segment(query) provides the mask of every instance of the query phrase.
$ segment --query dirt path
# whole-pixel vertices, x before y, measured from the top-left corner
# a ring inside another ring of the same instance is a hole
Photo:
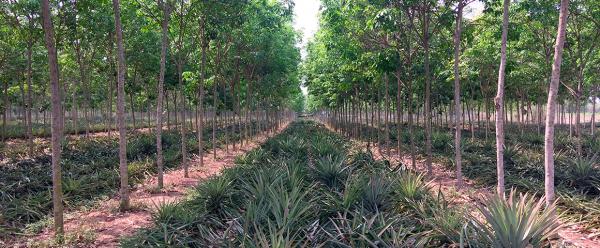
[[[190,161],[189,178],[184,178],[182,168],[164,173],[164,189],[158,193],[156,189],[156,178],[152,177],[134,188],[130,195],[132,210],[125,212],[118,212],[118,195],[102,203],[97,207],[88,211],[76,211],[65,215],[65,236],[79,247],[118,247],[120,238],[134,234],[137,229],[150,226],[152,222],[151,217],[157,206],[169,202],[176,202],[182,200],[188,190],[192,189],[202,180],[220,173],[222,169],[233,166],[235,158],[259,146],[270,137],[262,135],[237,150],[226,153],[224,149],[217,149],[217,159],[213,159],[213,153],[206,153],[204,157],[204,167],[193,166],[199,164],[199,158],[197,157]],[[43,246],[50,244],[53,236],[52,230],[48,229],[38,235],[13,246],[16,247],[28,247],[34,244]],[[278,133],[287,127],[286,123],[275,133]]]
[[[465,178],[462,189],[456,189],[456,177],[454,172],[448,170],[442,165],[433,162],[432,175],[429,179],[435,190],[440,189],[443,193],[447,200],[455,204],[468,204],[470,209],[474,208],[477,203],[481,203],[485,197],[491,195],[495,188],[477,186],[473,181]],[[565,223],[563,228],[558,232],[559,238],[556,244],[559,247],[599,248],[600,248],[600,230],[585,231],[582,225],[574,223]],[[384,154],[385,149],[381,147],[375,147],[371,146],[370,150],[376,159],[388,159],[394,166],[400,162],[406,165],[411,166],[411,161],[410,156],[403,156],[399,158],[395,148],[389,150],[391,155]],[[418,171],[427,171],[425,164],[425,159],[417,154],[416,166]],[[366,142],[352,139],[359,146],[366,150],[367,146]],[[330,126],[326,127],[332,131],[334,131]]]

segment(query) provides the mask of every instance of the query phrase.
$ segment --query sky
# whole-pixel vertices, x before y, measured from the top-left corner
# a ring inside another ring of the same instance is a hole
[[[319,16],[320,0],[294,0],[295,4],[294,9],[294,25],[295,29],[302,33],[302,40],[300,44],[296,44],[302,49],[302,58],[304,59],[306,55],[306,46],[308,42],[314,35],[317,31],[319,27]]]
[[[307,54],[306,47],[307,43],[313,38],[319,27],[319,18],[320,0],[294,0],[295,5],[294,8],[294,28],[298,31],[302,33],[302,37],[301,42],[297,45],[301,50],[302,59],[305,59]],[[464,13],[465,18],[470,19],[480,14],[483,9],[483,3],[478,0],[475,0],[466,6]],[[301,87],[304,94],[306,95],[307,91],[305,87]]]

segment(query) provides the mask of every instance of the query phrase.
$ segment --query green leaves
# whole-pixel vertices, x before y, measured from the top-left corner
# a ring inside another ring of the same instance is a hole
[[[409,171],[395,172],[364,155],[356,155],[351,161],[346,160],[348,141],[325,129],[322,125],[306,121],[294,122],[281,134],[269,140],[262,146],[239,159],[236,166],[225,170],[222,175],[201,183],[188,200],[180,204],[163,206],[155,220],[155,227],[143,230],[134,237],[124,240],[122,245],[141,244],[148,246],[207,246],[216,244],[220,246],[273,247],[323,246],[348,247],[410,247],[441,246],[454,239],[444,237],[444,232],[437,231],[434,236],[423,218],[446,221],[436,225],[436,230],[450,229],[455,222],[462,223],[462,215],[442,215],[438,212],[446,211],[448,207],[440,207],[436,213],[437,219],[429,216],[413,214],[398,204],[414,204],[415,209],[427,202],[427,208],[436,208],[440,204],[445,204],[443,199],[433,200],[428,187],[421,176]]]
[[[549,238],[557,232],[560,227],[558,216],[556,212],[556,203],[544,208],[545,200],[544,196],[538,200],[533,196],[526,194],[517,196],[515,191],[511,190],[507,200],[502,196],[494,195],[489,197],[478,209],[486,222],[480,222],[476,216],[472,216],[474,228],[484,240],[495,247],[515,247],[519,248],[534,247],[542,247],[547,244]],[[487,246],[479,243],[474,246]]]

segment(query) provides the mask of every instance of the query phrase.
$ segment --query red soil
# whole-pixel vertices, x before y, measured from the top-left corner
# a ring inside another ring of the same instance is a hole
[[[235,158],[257,147],[269,138],[263,135],[235,150],[231,149],[229,153],[222,149],[217,149],[217,156],[215,160],[212,153],[206,153],[204,157],[204,167],[194,166],[199,164],[199,158],[195,157],[190,163],[189,177],[184,179],[183,168],[166,172],[164,176],[164,189],[156,193],[156,177],[147,180],[133,189],[130,196],[132,210],[125,212],[118,212],[118,196],[101,203],[99,207],[86,211],[76,211],[65,215],[65,235],[79,237],[86,233],[94,235],[93,240],[84,240],[80,242],[91,242],[87,244],[77,244],[77,247],[118,247],[119,239],[134,234],[140,228],[152,226],[152,213],[163,203],[181,201],[187,191],[195,187],[200,181],[212,176],[218,175],[222,169],[233,166]],[[55,233],[48,227],[40,234],[27,240],[22,240],[12,246],[17,247],[27,247],[34,243],[42,243],[51,240]],[[284,125],[278,132],[284,129],[288,125]]]

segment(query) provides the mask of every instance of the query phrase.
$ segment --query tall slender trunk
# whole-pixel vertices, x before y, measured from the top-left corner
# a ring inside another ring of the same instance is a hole
[[[219,79],[215,79],[215,81],[213,84],[213,104],[212,123],[212,142],[213,158],[216,159],[216,138],[217,118],[217,80]]]
[[[175,127],[180,124],[179,115],[177,105],[177,99],[179,94],[177,90],[174,90],[173,93],[173,103],[174,119],[174,123]]]
[[[110,32],[108,36],[109,38],[108,60],[110,68],[110,79],[108,82],[109,87],[108,100],[108,104],[107,108],[108,112],[108,129],[107,127],[109,137],[111,136],[112,132],[112,122],[113,118],[112,113],[113,106],[112,108],[113,98],[113,87],[115,84],[117,80],[117,76],[115,74],[114,61],[113,50],[113,46],[114,38],[112,32]],[[142,117],[142,124],[143,122],[143,115]]]
[[[125,110],[125,97],[124,86],[126,69],[125,62],[125,54],[121,22],[120,13],[120,4],[119,0],[112,0],[114,13],[117,49],[117,120],[119,132],[119,162],[120,184],[120,210],[123,211],[129,208],[129,196],[128,175],[128,171],[126,153],[127,142],[126,137]]]
[[[135,106],[134,101],[133,92],[129,92],[130,98],[130,105],[132,118],[133,124],[133,130],[136,130],[136,125],[135,110]],[[142,121],[143,123],[143,120]]]
[[[575,119],[575,123],[576,145],[576,149],[578,156],[582,156],[582,142],[581,127],[580,122],[581,124],[581,98],[583,83],[583,76],[581,76],[581,77],[578,84],[577,89],[575,100],[576,110]]]
[[[163,189],[163,165],[162,136],[163,98],[164,100],[164,82],[166,62],[166,55],[168,43],[168,27],[171,8],[170,4],[167,2],[160,1],[163,12],[163,19],[161,23],[162,35],[162,39],[159,76],[157,106],[156,134],[157,156],[157,167],[158,171],[157,176],[157,185],[158,189]]]
[[[486,118],[485,122],[485,138],[487,142],[487,140],[489,135],[490,123],[490,119],[491,117],[489,109],[489,100],[487,99],[485,99],[485,114]]]
[[[594,136],[595,132],[595,121],[596,109],[596,105],[597,97],[594,95],[592,95],[592,114],[590,123],[590,131],[592,136]]]
[[[384,131],[385,138],[386,154],[390,156],[390,149],[389,128],[389,115],[390,111],[389,90],[389,79],[387,74],[384,74],[384,78],[385,88],[384,87],[385,93],[384,91],[385,97],[384,95],[385,99],[384,101],[385,105],[384,111],[385,115],[384,119],[385,123],[384,122],[385,132]]]
[[[455,141],[455,155],[456,177],[457,178],[456,185],[459,188],[461,188],[463,184],[462,179],[462,168],[461,135],[461,123],[460,102],[461,104],[460,95],[460,80],[459,67],[460,45],[462,26],[463,1],[459,0],[458,5],[457,11],[456,24],[454,36],[454,99],[455,109],[454,113]]]
[[[42,0],[42,23],[45,36],[45,43],[48,54],[48,61],[50,77],[51,90],[52,120],[51,126],[52,134],[51,140],[52,160],[52,179],[54,227],[55,235],[60,237],[64,232],[62,195],[62,178],[60,161],[61,159],[61,145],[62,133],[61,128],[62,106],[59,81],[59,69],[56,46],[55,42],[54,29],[51,17],[51,12],[49,4],[49,0]]]
[[[409,131],[410,147],[411,164],[412,168],[416,171],[416,152],[414,135],[413,128],[414,130],[413,119],[413,99],[412,92],[413,94],[412,85],[412,79],[410,76],[410,72],[407,80],[408,84],[407,86],[408,90],[408,127]]]
[[[572,112],[572,103],[569,103],[567,106],[568,115],[569,133],[569,138],[572,138],[573,134],[573,129]]]
[[[504,115],[503,111],[504,101],[504,87],[505,77],[507,36],[508,30],[508,15],[510,0],[503,0],[503,20],[502,29],[501,52],[501,58],[498,76],[497,93],[495,98],[496,120],[496,144],[497,176],[497,192],[500,196],[504,196],[505,191],[504,174],[504,162],[503,158],[504,150]]]
[[[554,187],[554,124],[554,119],[557,95],[560,78],[560,74],[563,50],[565,40],[569,0],[561,0],[559,15],[559,19],[557,35],[553,60],[551,79],[547,102],[545,138],[545,148],[544,146],[545,156],[544,162],[545,166],[545,186],[546,204],[549,205],[553,203],[555,198]]]
[[[197,123],[198,149],[198,154],[200,161],[200,167],[203,167],[204,147],[203,139],[204,123],[204,105],[203,107],[204,99],[204,83],[206,67],[206,50],[208,46],[206,39],[205,32],[205,24],[204,19],[205,18],[201,17],[199,23],[199,31],[201,51],[201,62],[199,74],[199,97],[198,101],[199,115]]]
[[[542,111],[542,107],[541,98],[538,97],[538,101],[536,105],[537,113],[537,123],[536,121],[537,127],[537,133],[540,134],[541,134],[541,125],[543,113]]]
[[[167,117],[167,130],[170,131],[171,129],[171,121],[169,107],[169,92],[168,89],[165,93],[163,100],[163,101],[165,105],[165,109]]]
[[[474,99],[472,98],[471,97],[471,101],[467,100],[465,104],[466,104],[468,113],[468,118],[469,126],[471,137],[471,141],[475,141],[474,125],[473,121],[474,117],[473,118],[474,112],[474,108],[472,104],[474,103]],[[469,105],[469,102],[471,102],[471,105]],[[470,96],[473,97],[472,95]]]
[[[430,13],[426,10],[424,16],[423,33],[423,43],[425,56],[424,60],[425,74],[425,104],[424,108],[425,126],[425,139],[426,161],[426,166],[428,173],[428,175],[432,176],[432,153],[431,134],[432,130],[431,115],[431,84],[430,61],[430,48],[429,39],[430,33],[429,29],[430,19]]]
[[[7,117],[7,112],[8,114],[10,107],[9,109],[8,94],[8,81],[5,81],[3,84],[3,99],[4,105],[3,103],[2,123],[2,136],[1,140],[4,141],[7,137],[6,129]]]
[[[401,117],[402,117],[401,110],[401,78],[401,68],[399,65],[396,72],[397,82],[397,86],[396,107],[396,131],[397,131],[396,135],[397,143],[397,155],[399,160],[401,160],[401,126],[402,122]]]
[[[85,134],[87,138],[89,135],[89,117],[88,113],[89,109],[89,90],[88,90],[85,72],[86,68],[85,67],[83,56],[81,50],[81,44],[76,44],[75,46],[76,56],[76,60],[79,67],[79,72],[80,82],[81,82],[84,93],[85,99],[83,109],[82,109],[84,117],[85,125],[84,123],[85,129]],[[77,133],[78,133],[78,130],[73,130]],[[77,89],[73,89],[74,91]]]
[[[183,11],[184,7],[184,0],[179,1],[180,6],[179,19],[179,30],[177,44],[177,59],[176,63],[179,85],[179,91],[181,95],[181,145],[182,161],[182,165],[184,169],[184,177],[189,177],[188,159],[187,142],[187,126],[186,119],[187,105],[185,93],[185,87],[183,79],[183,72],[184,60],[183,51],[184,25]],[[190,117],[190,127],[193,131],[192,119]],[[175,102],[175,108],[177,105],[175,100]]]
[[[33,74],[32,65],[32,55],[33,45],[30,41],[27,47],[27,82],[28,88],[27,86],[26,107],[25,111],[26,113],[25,118],[27,138],[28,140],[28,151],[30,155],[33,155],[33,144],[32,123],[31,119],[32,99],[32,93],[31,95],[32,87],[32,78]]]
[[[78,117],[77,100],[76,81],[77,80],[73,80],[72,87],[72,94],[71,105],[72,103],[71,110],[71,115],[72,125],[72,129],[75,134],[78,134],[78,126],[79,128],[78,121]]]
[[[186,103],[184,95],[184,86],[182,72],[183,74],[183,66],[181,58],[177,64],[177,68],[178,78],[181,95],[181,113],[182,117],[181,132],[181,145],[182,161],[182,165],[184,169],[184,177],[189,177],[189,172],[187,158],[187,130],[185,118],[186,118]]]
[[[228,131],[229,127],[228,122],[228,112],[226,102],[227,98],[226,89],[227,85],[228,84],[224,83],[223,88],[223,101],[224,109],[222,119],[223,129],[225,145],[225,149],[227,154],[229,154],[229,138]]]
[[[382,125],[381,124],[381,90],[378,86],[377,91],[378,91],[376,105],[377,103],[377,122],[376,126],[377,130],[377,146],[380,151],[381,147],[381,130],[380,130]]]

